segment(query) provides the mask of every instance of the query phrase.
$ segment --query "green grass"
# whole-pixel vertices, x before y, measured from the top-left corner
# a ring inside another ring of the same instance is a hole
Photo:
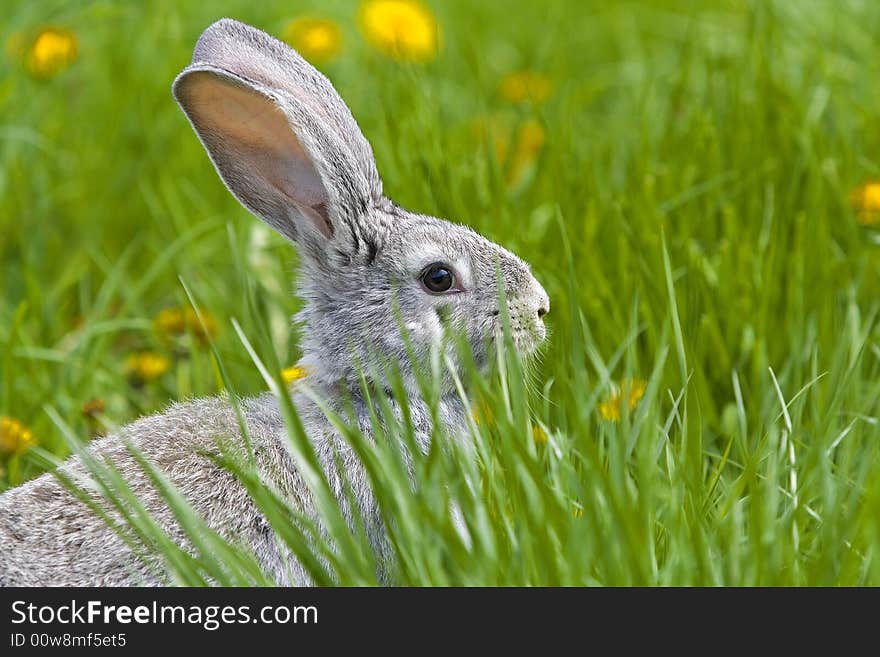
[[[49,456],[66,457],[69,435],[87,438],[182,398],[214,394],[227,384],[245,395],[268,386],[232,325],[233,317],[271,369],[297,361],[297,335],[286,319],[299,307],[290,283],[296,253],[247,214],[225,190],[170,94],[170,81],[187,62],[199,32],[223,13],[278,34],[288,19],[314,9],[342,24],[343,54],[324,67],[373,144],[388,194],[406,207],[467,223],[527,259],[552,298],[551,337],[530,392],[514,372],[505,391],[483,389],[494,419],[476,427],[476,456],[448,446],[416,462],[418,489],[412,492],[390,446],[368,449],[351,434],[372,467],[384,514],[395,519],[392,535],[400,584],[880,585],[880,231],[859,223],[849,201],[852,188],[880,175],[880,4],[873,2],[674,1],[511,3],[433,2],[444,36],[439,57],[427,65],[396,64],[371,50],[357,32],[355,3],[226,1],[222,7],[159,0],[148,3],[14,1],[4,8],[0,39],[50,23],[71,29],[79,38],[80,55],[70,68],[49,80],[35,80],[9,57],[0,70],[0,411],[32,427],[40,448],[1,460],[0,488],[40,474]],[[375,583],[374,562],[361,536],[333,528],[327,540],[311,536],[286,505],[256,485],[252,491],[282,537],[312,563],[316,582]],[[133,517],[131,535],[158,550],[179,582],[262,582],[247,556],[222,544],[174,501],[198,542],[194,557],[164,543],[147,518]],[[219,322],[215,353],[189,335],[168,343],[155,330],[152,319],[164,307],[190,305],[186,292]],[[489,122],[514,135],[518,126],[542,126],[544,145],[513,187],[508,182],[510,165],[478,129]],[[554,85],[544,103],[511,105],[496,92],[501,76],[522,68],[542,72]],[[617,423],[603,419],[598,408],[614,383],[636,377],[649,382],[643,399]],[[133,387],[123,367],[128,354],[142,349],[166,354],[173,366],[159,380]],[[472,543],[462,542],[448,513],[450,499],[462,509]],[[104,416],[89,420],[81,410],[94,397],[106,401]],[[532,424],[547,428],[547,444],[532,441]],[[109,473],[107,494],[125,497]]]

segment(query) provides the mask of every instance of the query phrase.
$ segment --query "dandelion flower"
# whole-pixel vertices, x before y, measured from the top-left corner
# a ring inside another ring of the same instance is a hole
[[[536,444],[546,444],[548,441],[548,436],[545,430],[538,424],[532,424],[531,430],[533,439]]]
[[[864,225],[871,225],[880,222],[880,181],[873,181],[856,188],[851,195],[851,203],[856,211],[859,222]]]
[[[218,330],[217,321],[211,314],[201,308],[197,311],[190,307],[182,308],[174,307],[164,309],[158,313],[154,319],[154,326],[159,333],[171,336],[178,335],[188,332],[193,334],[203,345],[216,337]]]
[[[549,96],[552,89],[552,83],[547,77],[541,74],[529,71],[517,71],[504,76],[499,83],[498,88],[499,93],[504,100],[513,103],[521,103],[527,101],[534,103],[541,103]]]
[[[545,142],[545,134],[543,129],[539,122],[535,120],[528,120],[519,126],[517,133],[515,156],[523,160],[533,161],[540,152]]]
[[[487,425],[491,425],[494,420],[494,415],[490,406],[483,398],[479,398],[471,403],[470,411],[471,417],[476,425],[480,425],[484,423]]]
[[[9,417],[0,417],[0,454],[8,456],[21,453],[27,450],[30,446],[36,442],[32,432],[25,425],[15,418]]]
[[[187,329],[197,337],[201,343],[206,343],[217,336],[217,321],[211,314],[204,310],[199,309],[198,314],[193,308],[187,307],[184,312],[185,321]]]
[[[185,322],[183,312],[181,308],[165,308],[158,313],[154,319],[154,325],[157,331],[161,333],[172,335],[183,333],[185,329]]]
[[[288,385],[298,380],[305,378],[309,373],[308,368],[301,366],[293,366],[282,369],[281,373],[283,381]]]
[[[367,40],[377,49],[398,60],[429,61],[435,57],[439,46],[439,28],[433,15],[427,7],[414,0],[368,0],[361,6],[360,17],[361,28]]]
[[[615,422],[620,420],[624,402],[629,410],[633,410],[644,395],[646,384],[645,380],[635,379],[636,380],[625,381],[618,385],[613,385],[611,394],[602,401],[599,406],[600,413],[604,419]]]
[[[496,158],[505,170],[505,177],[509,188],[515,188],[522,182],[527,172],[534,167],[545,143],[545,134],[541,124],[536,120],[530,119],[523,122],[512,131],[495,130],[494,141]]]
[[[68,30],[53,27],[49,27],[41,30],[34,39],[26,55],[25,62],[28,71],[37,78],[49,78],[59,73],[69,66],[76,58],[78,54],[78,42],[74,34]]]
[[[105,412],[106,408],[105,401],[101,398],[92,398],[82,406],[82,411],[83,415],[91,419]]]
[[[329,61],[337,55],[341,48],[342,38],[341,31],[336,23],[326,19],[306,16],[294,19],[288,23],[283,32],[283,39],[300,53],[304,58],[317,63]]]
[[[584,513],[582,508],[578,506],[575,506],[573,510],[573,514],[572,514],[574,518],[579,518],[583,517]]]
[[[170,367],[170,363],[169,359],[162,355],[154,352],[140,352],[129,355],[125,362],[125,369],[136,383],[148,383],[162,376]]]

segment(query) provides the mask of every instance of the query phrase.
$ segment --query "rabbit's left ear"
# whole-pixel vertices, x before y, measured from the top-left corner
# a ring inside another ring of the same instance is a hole
[[[174,81],[173,94],[193,126],[227,187],[247,208],[285,236],[300,244],[344,240],[356,249],[361,237],[369,239],[374,227],[364,224],[367,209],[382,197],[382,186],[370,147],[348,109],[327,79],[287,46],[255,28],[225,18],[206,29],[196,45],[193,61]]]

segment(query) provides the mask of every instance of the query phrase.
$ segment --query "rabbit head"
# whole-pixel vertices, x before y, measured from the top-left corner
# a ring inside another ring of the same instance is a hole
[[[441,340],[447,325],[465,333],[478,363],[487,364],[502,327],[498,283],[503,284],[514,342],[523,355],[532,353],[546,337],[543,316],[549,309],[549,297],[521,259],[466,227],[404,210],[385,197],[371,148],[348,109],[328,80],[285,44],[256,29],[225,18],[208,27],[197,42],[192,62],[173,83],[173,94],[193,126],[225,184],[245,207],[298,246],[301,263],[299,292],[305,303],[299,318],[304,322],[303,361],[319,383],[357,382],[357,363],[365,363],[376,353],[407,371],[411,357],[402,328],[416,357],[425,357]]]

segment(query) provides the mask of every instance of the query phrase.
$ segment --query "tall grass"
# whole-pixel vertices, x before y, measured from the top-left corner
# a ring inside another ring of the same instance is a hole
[[[877,584],[880,535],[878,232],[858,222],[849,202],[851,188],[880,174],[879,5],[871,2],[689,2],[669,0],[610,3],[436,3],[444,38],[438,60],[426,65],[397,64],[371,52],[356,33],[353,3],[245,3],[228,2],[221,12],[278,33],[288,18],[312,8],[340,22],[346,38],[343,55],[324,66],[373,143],[388,193],[405,206],[467,223],[526,258],[552,298],[551,339],[532,377],[521,376],[515,361],[493,381],[468,379],[466,393],[484,404],[483,422],[473,424],[473,451],[441,435],[428,455],[413,453],[414,485],[407,476],[393,439],[368,449],[356,432],[346,431],[370,470],[395,557],[391,582],[405,584]],[[239,208],[222,186],[168,92],[200,30],[219,15],[217,8],[160,1],[148,4],[12,2],[0,25],[2,37],[48,23],[68,26],[80,39],[80,57],[62,76],[37,81],[9,61],[0,81],[0,412],[32,426],[40,447],[2,461],[2,485],[16,485],[70,452],[69,440],[103,432],[176,399],[228,391],[244,395],[265,389],[279,368],[297,360],[297,336],[287,319],[299,306],[289,284],[296,254]],[[377,583],[385,575],[364,534],[337,523],[330,500],[320,506],[323,529],[311,526],[250,476],[245,464],[230,461],[284,542],[299,554],[317,583]],[[121,528],[180,583],[268,583],[248,556],[203,528],[170,489],[165,493],[194,544],[192,554],[168,544],[111,472],[100,472],[105,492],[132,516]],[[193,304],[219,320],[213,351],[188,334],[165,342],[151,320],[162,307]],[[496,90],[500,77],[519,68],[540,71],[554,83],[546,102],[510,105]],[[510,163],[496,141],[514,142],[525,124],[538,125],[545,138],[522,176],[510,182]],[[157,381],[133,387],[123,367],[127,354],[147,349],[168,355],[174,366]],[[645,396],[616,422],[599,412],[614,384],[644,379]],[[83,404],[101,397],[107,410],[96,418],[83,416]]]

